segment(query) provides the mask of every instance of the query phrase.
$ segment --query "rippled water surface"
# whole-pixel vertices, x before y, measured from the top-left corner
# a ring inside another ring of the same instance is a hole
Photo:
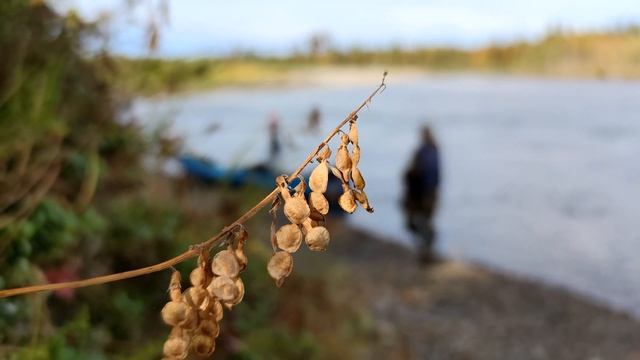
[[[399,203],[402,188],[401,175],[418,140],[418,127],[426,121],[432,124],[442,151],[444,175],[441,202],[438,215],[439,249],[450,257],[469,259],[569,288],[640,316],[640,113],[640,82],[624,82],[555,80],[469,76],[425,77],[389,86],[360,117],[362,158],[361,167],[366,178],[369,197],[377,211],[372,215],[361,212],[350,218],[353,223],[386,235],[406,244],[411,244],[411,237],[405,230]],[[266,117],[272,110],[280,114],[286,136],[283,165],[297,165],[325,134],[375,87],[375,79],[372,87],[296,87],[276,89],[232,89],[138,102],[134,110],[146,124],[171,119],[173,132],[184,136],[188,150],[210,156],[221,164],[234,165],[251,164],[266,158]],[[305,118],[313,105],[318,105],[323,113],[322,133],[304,133]],[[206,131],[213,124],[219,124],[219,130],[212,133]]]

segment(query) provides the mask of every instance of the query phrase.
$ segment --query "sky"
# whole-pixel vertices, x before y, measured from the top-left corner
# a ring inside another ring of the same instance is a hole
[[[156,55],[167,57],[215,56],[241,51],[251,51],[272,55],[285,54],[297,48],[302,49],[312,34],[325,33],[338,48],[347,48],[355,46],[367,48],[434,46],[477,47],[497,42],[537,38],[553,27],[575,30],[594,30],[632,23],[640,24],[640,0],[398,0],[392,1],[370,0],[292,0],[288,1],[244,0],[221,1],[217,0],[169,0],[169,23],[161,28],[161,43]],[[138,56],[146,54],[145,25],[152,14],[157,14],[157,0],[137,0],[139,4],[131,11],[124,0],[52,0],[61,12],[74,9],[87,19],[94,19],[102,13],[108,12],[112,19],[108,28],[111,50],[126,55]]]

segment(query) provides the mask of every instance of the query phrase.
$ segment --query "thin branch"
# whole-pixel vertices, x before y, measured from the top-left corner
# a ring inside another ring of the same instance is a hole
[[[218,234],[207,240],[190,248],[178,256],[157,264],[133,270],[101,276],[83,280],[67,282],[37,285],[4,290],[0,290],[0,298],[4,298],[19,295],[29,294],[44,291],[48,291],[64,289],[85,287],[118,281],[130,278],[141,276],[160,271],[170,268],[177,264],[198,256],[203,249],[209,249],[229,234],[236,227],[243,224],[249,219],[256,215],[261,209],[271,203],[278,195],[280,189],[276,188],[252,208],[231,224],[222,229]],[[333,129],[329,134],[307,157],[289,177],[294,178],[301,174],[304,169],[341,129],[345,125],[350,121],[355,118],[360,110],[370,103],[372,99],[386,87],[385,81],[386,73],[385,71],[382,82],[364,101]]]

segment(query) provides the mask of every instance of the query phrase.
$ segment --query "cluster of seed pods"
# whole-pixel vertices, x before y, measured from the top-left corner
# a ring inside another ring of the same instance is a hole
[[[318,165],[310,175],[309,184],[311,191],[309,197],[305,199],[306,185],[302,176],[292,195],[285,176],[280,176],[275,180],[279,188],[281,198],[284,202],[284,214],[290,223],[282,226],[276,231],[272,231],[272,242],[275,252],[268,264],[268,272],[275,281],[277,286],[281,286],[286,278],[290,275],[293,269],[293,254],[299,249],[303,240],[312,251],[322,251],[326,249],[330,241],[330,234],[324,226],[325,216],[329,211],[329,203],[324,194],[327,190],[329,170],[342,182],[343,192],[338,203],[345,212],[352,213],[356,210],[358,202],[367,212],[373,212],[364,191],[365,181],[358,167],[360,156],[360,149],[358,143],[357,116],[350,123],[349,134],[342,134],[341,143],[336,155],[336,166],[329,165],[329,159],[332,154],[329,146],[325,144],[324,149],[317,157]],[[280,200],[276,200],[272,209],[275,214]],[[349,144],[353,144],[353,152],[349,153]],[[276,229],[273,224],[272,230]]]
[[[332,173],[342,182],[343,193],[339,199],[339,204],[343,210],[349,213],[353,213],[356,209],[359,203],[364,210],[371,213],[375,210],[370,206],[367,195],[364,191],[365,185],[364,177],[358,167],[360,159],[360,149],[358,140],[357,117],[350,122],[349,133],[341,135],[341,143],[336,155],[336,166],[331,168]],[[350,154],[348,145],[352,145],[352,150]]]
[[[180,273],[176,271],[172,274],[169,288],[170,300],[162,309],[161,314],[164,322],[172,327],[171,332],[163,347],[164,360],[184,359],[191,352],[198,356],[209,356],[215,351],[215,340],[219,334],[219,324],[223,317],[223,307],[231,308],[241,302],[245,292],[244,285],[239,275],[247,266],[247,258],[244,252],[244,245],[247,238],[247,234],[243,227],[238,227],[233,233],[233,238],[226,249],[219,252],[211,259],[205,251],[199,256],[197,267],[191,272],[190,277],[191,286],[184,291],[181,290],[181,280]]]

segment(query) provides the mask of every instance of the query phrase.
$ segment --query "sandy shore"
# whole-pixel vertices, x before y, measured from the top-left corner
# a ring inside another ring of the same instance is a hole
[[[329,86],[369,86],[382,79],[382,75],[387,70],[389,74],[388,81],[396,84],[413,81],[417,78],[426,76],[430,73],[424,69],[406,66],[402,67],[397,66],[393,67],[375,66],[314,66],[306,68],[293,70],[286,74],[285,82],[290,85]]]
[[[362,351],[362,358],[371,359],[640,359],[640,322],[625,314],[616,312],[588,301],[566,291],[530,281],[496,273],[478,266],[444,260],[428,267],[418,267],[413,253],[406,249],[376,238],[372,235],[337,224],[332,219],[332,243],[327,254],[320,256],[307,252],[303,254],[304,272],[311,271],[318,273],[323,268],[342,266],[344,270],[338,281],[351,285],[349,291],[353,301],[365,308],[370,315],[374,333],[368,347]]]

